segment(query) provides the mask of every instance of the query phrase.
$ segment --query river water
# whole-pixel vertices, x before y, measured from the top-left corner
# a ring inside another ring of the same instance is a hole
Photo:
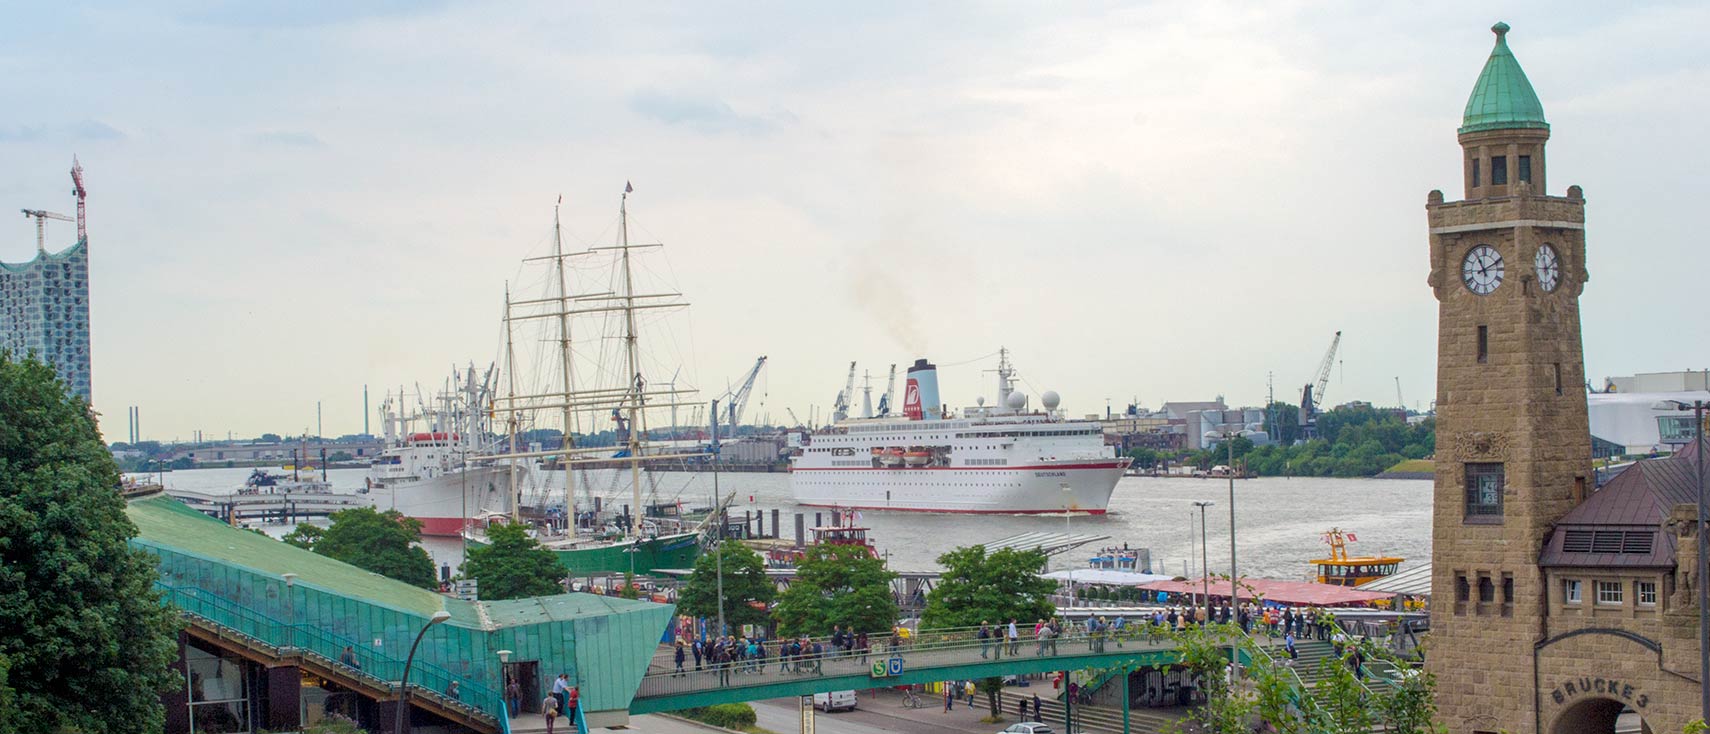
[[[1106,515],[963,515],[863,512],[860,521],[896,570],[936,570],[936,557],[953,548],[1031,532],[1069,532],[1110,536],[1109,544],[1151,548],[1154,566],[1173,574],[1198,573],[1200,548],[1197,501],[1214,501],[1206,516],[1211,571],[1229,571],[1229,484],[1227,480],[1127,477],[1120,480]],[[1235,483],[1239,561],[1243,575],[1283,579],[1306,579],[1311,573],[1309,561],[1327,554],[1320,533],[1336,526],[1358,537],[1349,547],[1354,555],[1395,555],[1408,559],[1407,567],[1429,559],[1432,483],[1428,480],[1297,478],[1238,479]],[[793,504],[787,474],[723,474],[718,475],[719,490],[738,493],[732,514],[753,511],[779,510],[786,536],[793,535],[794,513],[805,513],[810,526],[817,510]],[[702,507],[714,497],[712,474],[659,473],[653,485],[660,501],[681,500]],[[167,487],[207,491],[230,490],[242,485],[250,469],[201,469],[164,473]],[[437,565],[460,565],[462,545],[455,539],[427,538],[423,543]],[[353,492],[363,486],[366,469],[334,469],[328,475],[337,492]],[[610,472],[589,472],[597,494],[615,491],[618,484]],[[1059,555],[1052,567],[1065,568],[1087,554]],[[369,495],[382,510],[390,506],[390,497],[382,490]],[[265,528],[273,535],[282,535],[286,528]],[[627,496],[608,500],[627,505]]]

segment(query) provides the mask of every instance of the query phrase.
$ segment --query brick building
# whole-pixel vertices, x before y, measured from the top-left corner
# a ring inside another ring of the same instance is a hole
[[[1505,41],[1508,25],[1498,23],[1494,48],[1472,92],[1458,136],[1463,150],[1463,201],[1447,202],[1439,190],[1429,194],[1430,284],[1439,303],[1437,455],[1434,498],[1432,642],[1427,664],[1438,677],[1440,720],[1453,732],[1612,732],[1623,711],[1639,717],[1646,731],[1680,731],[1698,708],[1696,607],[1682,588],[1690,588],[1691,544],[1675,541],[1692,533],[1692,475],[1675,458],[1645,462],[1594,494],[1578,301],[1586,281],[1583,194],[1573,185],[1561,196],[1548,195],[1545,145],[1551,133],[1540,102]]]

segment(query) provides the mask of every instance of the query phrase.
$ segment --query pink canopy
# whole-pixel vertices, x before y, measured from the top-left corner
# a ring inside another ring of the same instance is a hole
[[[1352,588],[1309,582],[1243,578],[1240,592],[1244,602],[1256,594],[1265,601],[1290,606],[1345,606],[1392,599],[1392,594],[1357,590]],[[1142,585],[1138,588],[1169,593],[1198,595],[1204,592],[1204,579],[1187,581],[1158,581]],[[1210,594],[1214,597],[1229,598],[1231,587],[1229,580],[1211,579]]]

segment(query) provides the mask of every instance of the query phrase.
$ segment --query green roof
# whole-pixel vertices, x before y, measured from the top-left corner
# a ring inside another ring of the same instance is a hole
[[[1505,129],[1549,129],[1540,101],[1505,40],[1509,27],[1506,23],[1498,22],[1491,28],[1497,37],[1494,47],[1477,81],[1465,108],[1463,123],[1458,132],[1462,134],[1481,131]]]

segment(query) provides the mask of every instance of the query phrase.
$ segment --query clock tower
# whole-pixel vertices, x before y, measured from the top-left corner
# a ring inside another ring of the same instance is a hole
[[[1508,25],[1497,22],[1495,44],[1468,100],[1458,138],[1462,151],[1464,200],[1450,202],[1437,190],[1428,195],[1430,286],[1439,303],[1439,325],[1430,668],[1437,676],[1440,719],[1455,734],[1490,731],[1535,731],[1535,645],[1544,639],[1543,619],[1548,596],[1538,558],[1552,525],[1584,498],[1593,481],[1578,300],[1586,282],[1583,195],[1576,185],[1560,196],[1548,195],[1545,147],[1551,133],[1539,100],[1507,44]]]

